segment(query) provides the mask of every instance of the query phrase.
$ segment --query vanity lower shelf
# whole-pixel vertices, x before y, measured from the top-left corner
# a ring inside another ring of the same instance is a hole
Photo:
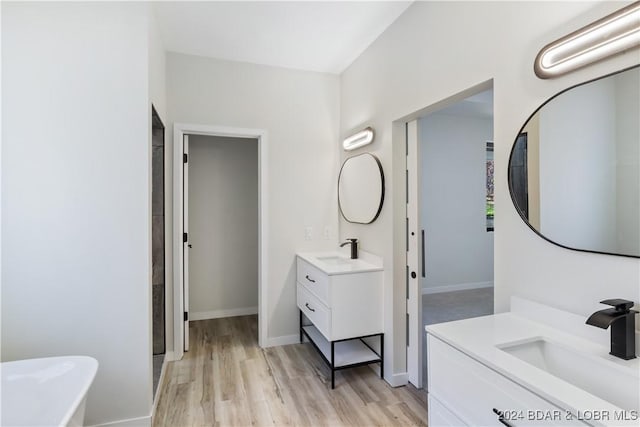
[[[383,378],[384,373],[383,369],[384,357],[383,346],[384,348],[384,335],[383,333],[334,341],[328,341],[316,327],[312,325],[303,325],[303,316],[301,311],[300,316],[300,340],[303,341],[303,336],[307,337],[311,343],[319,352],[325,362],[331,370],[331,384],[332,390],[335,386],[335,371],[355,367],[376,363],[380,363],[380,377]],[[371,337],[379,337],[380,341],[380,354],[374,351],[363,339]]]

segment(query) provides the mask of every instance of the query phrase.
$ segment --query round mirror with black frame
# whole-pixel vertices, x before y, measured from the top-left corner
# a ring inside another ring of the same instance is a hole
[[[508,182],[511,198],[520,216],[531,229],[547,241],[568,249],[636,258],[640,258],[640,66],[636,66],[568,88],[548,100],[530,116],[517,135],[510,155],[508,169]]]
[[[346,159],[343,163],[340,172],[338,182],[338,200],[340,213],[347,222],[361,224],[369,224],[374,222],[380,214],[384,200],[385,186],[383,168],[378,158],[370,153],[364,153]]]

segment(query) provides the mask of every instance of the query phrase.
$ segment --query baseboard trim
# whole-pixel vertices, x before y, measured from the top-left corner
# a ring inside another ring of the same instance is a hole
[[[270,347],[287,345],[300,343],[300,334],[293,334],[295,335],[279,336],[280,337],[267,338],[265,347]]]
[[[164,357],[160,375],[158,382],[157,388],[155,391],[155,395],[153,403],[151,416],[152,420],[155,415],[156,410],[162,390],[163,390],[166,370],[167,368],[167,364],[173,360],[168,358],[169,355],[167,351]]]
[[[424,288],[422,290],[422,295],[440,293],[456,291],[476,289],[486,288],[493,287],[494,282],[475,282],[473,283],[467,283],[448,285],[434,287]]]
[[[151,416],[146,416],[144,417],[134,418],[115,421],[107,423],[93,425],[92,427],[151,427]]]
[[[175,361],[175,355],[174,351],[166,351],[164,361],[166,362]]]
[[[214,319],[227,317],[231,317],[249,315],[258,314],[258,307],[257,306],[253,307],[249,307],[230,309],[216,310],[200,312],[193,312],[189,313],[190,321]]]
[[[397,387],[404,386],[408,384],[408,374],[409,373],[406,372],[402,373],[394,374],[390,376],[386,376],[385,379],[389,385],[393,387]]]

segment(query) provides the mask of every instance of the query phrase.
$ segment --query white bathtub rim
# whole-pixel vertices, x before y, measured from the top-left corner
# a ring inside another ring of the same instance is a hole
[[[60,426],[66,426],[70,421],[80,406],[87,397],[88,392],[95,378],[99,364],[95,358],[89,356],[77,355],[72,355],[68,356],[59,356],[39,358],[26,359],[4,362],[0,364],[0,367],[4,372],[8,365],[16,364],[36,363],[46,361],[52,363],[67,361],[80,361],[86,370],[86,374],[83,378],[72,404],[70,405],[65,414],[61,419],[59,423]]]

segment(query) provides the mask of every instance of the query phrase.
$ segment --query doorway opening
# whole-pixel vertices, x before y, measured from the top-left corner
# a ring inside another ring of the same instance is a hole
[[[409,341],[407,349],[408,380],[418,388],[427,387],[426,325],[493,314],[493,236],[494,232],[493,171],[493,87],[485,85],[457,96],[450,102],[439,103],[439,106],[406,121],[407,173],[407,258],[408,320]]]
[[[165,267],[165,194],[164,190],[165,156],[165,128],[156,110],[152,106],[152,335],[153,399],[155,397],[161,373],[166,351],[166,333],[165,300],[166,290]]]
[[[258,314],[258,139],[201,135],[188,135],[188,189],[185,195],[188,200],[188,216],[183,221],[188,222],[189,282],[188,309],[190,321]]]
[[[174,124],[174,217],[175,243],[174,318],[175,356],[178,361],[189,348],[189,325],[192,321],[253,314],[258,314],[258,343],[262,348],[266,340],[266,268],[266,155],[267,133],[263,130],[180,124]]]

